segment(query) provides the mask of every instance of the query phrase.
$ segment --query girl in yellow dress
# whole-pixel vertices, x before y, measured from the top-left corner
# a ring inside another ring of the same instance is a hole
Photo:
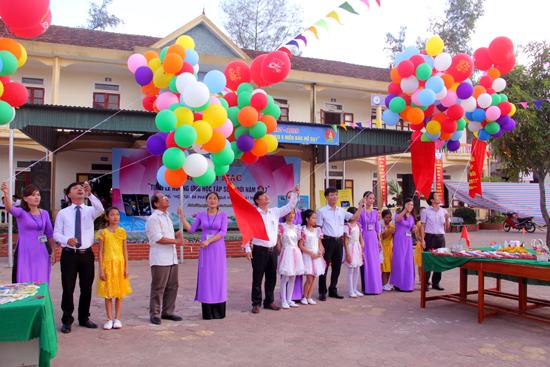
[[[107,223],[107,227],[97,232],[97,238],[99,241],[99,263],[100,279],[98,283],[97,293],[100,297],[105,298],[105,304],[108,321],[103,326],[104,330],[115,329],[120,329],[122,325],[120,317],[122,298],[132,293],[129,278],[127,264],[128,257],[127,252],[126,231],[118,226],[120,219],[120,214],[118,208],[112,207],[106,210],[105,214]],[[112,298],[115,298],[115,317],[113,320],[112,307]]]
[[[395,230],[395,226],[391,223],[392,217],[391,212],[388,208],[382,211],[381,235],[383,252],[382,273],[382,283],[384,284],[383,289],[386,291],[390,291],[394,288],[389,282],[389,276],[390,278],[392,260],[393,246],[393,238]]]

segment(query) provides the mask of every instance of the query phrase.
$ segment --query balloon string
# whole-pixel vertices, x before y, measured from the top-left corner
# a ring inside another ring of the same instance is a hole
[[[143,158],[131,163],[121,167],[115,170],[113,170],[100,176],[94,178],[90,180],[90,184],[91,183],[101,180],[100,179],[104,177],[120,171],[135,164],[139,163],[152,157],[153,157],[153,155],[149,155],[149,156]]]

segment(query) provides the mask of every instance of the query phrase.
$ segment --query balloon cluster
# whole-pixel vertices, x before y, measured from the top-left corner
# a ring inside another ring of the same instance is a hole
[[[12,39],[6,38],[0,38],[0,125],[4,125],[10,123],[15,117],[15,108],[19,107],[26,103],[28,98],[28,92],[25,86],[20,83],[12,81],[9,77],[17,71],[17,69],[25,64],[27,60],[27,53],[24,47],[18,42]]]
[[[256,89],[250,84],[251,70],[244,62],[237,61],[229,64],[225,71],[213,70],[207,72],[202,81],[198,80],[199,56],[195,49],[195,42],[191,37],[184,35],[179,37],[173,45],[163,48],[160,53],[148,51],[143,54],[134,54],[129,57],[127,65],[144,94],[142,104],[147,111],[156,112],[155,123],[159,131],[147,139],[147,149],[151,154],[161,156],[163,164],[157,172],[157,181],[163,186],[177,188],[183,186],[189,177],[199,186],[208,186],[214,183],[216,177],[225,175],[236,158],[246,163],[253,163],[261,156],[276,151],[277,139],[269,133],[275,130],[280,111],[271,96],[261,89]],[[262,81],[269,84],[277,81],[284,69],[273,57],[263,69]],[[288,69],[282,79],[288,74]]]
[[[8,29],[13,35],[23,38],[32,38],[37,37],[45,32],[51,23],[52,17],[50,10],[50,0],[0,0],[0,16]]]
[[[388,87],[388,94],[385,103],[388,108],[383,114],[383,121],[390,126],[397,124],[401,118],[426,142],[433,141],[446,146],[449,151],[457,151],[460,146],[460,139],[466,126],[481,140],[487,140],[491,137],[500,137],[504,132],[513,130],[515,123],[510,117],[515,113],[515,106],[508,102],[507,95],[499,93],[506,88],[506,82],[500,77],[512,70],[515,64],[513,45],[509,39],[500,37],[492,41],[489,47],[476,50],[473,57],[463,53],[452,56],[444,51],[444,41],[438,36],[433,36],[427,40],[424,51],[411,46],[395,56],[395,67],[390,71],[391,82]],[[474,72],[474,67],[485,72],[477,86],[469,79]]]

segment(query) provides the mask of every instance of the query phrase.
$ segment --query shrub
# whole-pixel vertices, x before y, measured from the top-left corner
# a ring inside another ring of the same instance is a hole
[[[456,217],[460,217],[464,219],[464,224],[477,224],[476,214],[474,210],[470,208],[463,207],[455,210],[453,215]]]

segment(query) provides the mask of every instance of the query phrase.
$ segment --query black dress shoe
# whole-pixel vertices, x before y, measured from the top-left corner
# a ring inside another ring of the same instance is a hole
[[[62,333],[66,334],[71,333],[71,325],[69,324],[62,324],[61,331]]]
[[[268,305],[264,305],[264,308],[267,309],[277,311],[281,310],[280,309],[280,307],[275,304],[276,303],[272,303]]]
[[[345,298],[337,293],[332,293],[334,294],[329,294],[329,297],[338,299],[342,299]]]
[[[318,298],[320,301],[326,301],[327,297],[326,294],[320,294]]]
[[[89,319],[83,322],[79,322],[79,325],[82,327],[93,329],[97,328],[97,325]]]
[[[442,291],[445,289],[443,288],[438,285],[434,285],[433,287],[432,285],[432,289],[439,290],[437,291]]]
[[[170,315],[162,315],[161,318],[164,319],[174,321],[182,321],[183,319],[182,317],[174,314]]]
[[[255,314],[258,314],[260,311],[260,306],[258,305],[254,305],[253,307],[252,305],[252,309],[251,312]]]
[[[159,325],[161,324],[161,319],[158,317],[150,317],[150,321],[152,324]]]

